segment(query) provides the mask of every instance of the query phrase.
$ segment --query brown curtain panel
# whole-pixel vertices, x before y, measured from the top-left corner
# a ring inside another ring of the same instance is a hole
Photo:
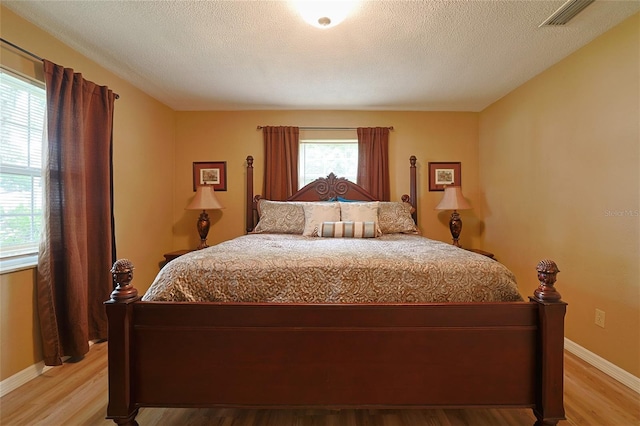
[[[358,144],[358,161],[357,184],[361,186],[376,198],[381,201],[390,201],[390,189],[389,168],[388,151],[389,129],[384,127],[377,127],[375,128],[357,128]]]
[[[62,356],[81,357],[89,351],[88,340],[107,338],[107,320],[103,302],[107,300],[112,289],[112,281],[109,270],[115,258],[113,232],[111,160],[112,150],[112,129],[115,94],[109,89],[83,79],[81,74],[44,60],[47,106],[47,141],[45,145],[43,174],[44,204],[43,233],[38,262],[37,303],[43,343],[45,365],[60,365]]]
[[[299,128],[288,126],[264,126],[263,133],[265,148],[265,174],[263,191],[264,197],[269,200],[285,200],[292,195],[298,190],[298,164],[299,142]]]

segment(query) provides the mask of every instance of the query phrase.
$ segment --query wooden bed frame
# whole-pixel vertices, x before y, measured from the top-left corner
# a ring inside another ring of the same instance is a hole
[[[109,398],[107,418],[124,425],[135,425],[139,407],[358,408],[531,407],[537,419],[536,425],[553,425],[564,418],[563,397],[563,353],[565,304],[553,286],[558,270],[553,261],[541,261],[537,268],[540,285],[527,302],[481,303],[357,304],[297,304],[142,302],[132,284],[133,266],[129,260],[121,259],[114,264],[112,271],[116,287],[106,305],[109,322]],[[306,186],[293,199],[331,198],[336,195],[366,200],[372,197],[356,185],[332,178]],[[254,226],[254,207],[252,159],[248,157],[247,226]],[[415,203],[415,160],[411,159],[411,201]],[[314,188],[320,184],[320,196]]]

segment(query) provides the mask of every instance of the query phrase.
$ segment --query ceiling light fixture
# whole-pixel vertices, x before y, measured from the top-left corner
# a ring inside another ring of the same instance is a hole
[[[344,20],[354,8],[358,1],[354,0],[293,0],[293,4],[298,12],[307,23],[318,28],[330,28],[336,26]]]

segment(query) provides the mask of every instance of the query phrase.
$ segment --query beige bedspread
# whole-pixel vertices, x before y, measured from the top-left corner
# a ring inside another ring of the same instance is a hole
[[[310,238],[297,235],[251,234],[201,250],[184,255],[167,264],[160,272],[142,299],[148,301],[288,302],[309,303],[383,303],[517,301],[521,300],[513,274],[499,262],[448,244],[415,235],[391,234],[376,238],[361,239],[343,238]]]

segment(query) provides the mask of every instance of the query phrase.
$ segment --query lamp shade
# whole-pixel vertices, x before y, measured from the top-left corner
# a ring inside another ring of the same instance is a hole
[[[461,186],[447,186],[444,190],[444,195],[440,203],[436,206],[435,210],[459,210],[470,209],[471,207],[464,197],[461,190]]]
[[[217,198],[214,190],[212,185],[204,185],[198,187],[195,196],[191,202],[185,209],[192,210],[201,210],[222,209],[224,208]]]

